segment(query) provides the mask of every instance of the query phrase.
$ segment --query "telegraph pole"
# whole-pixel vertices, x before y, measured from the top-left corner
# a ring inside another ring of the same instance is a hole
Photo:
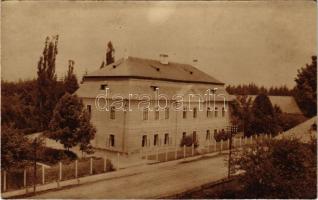
[[[36,182],[37,176],[36,172],[37,168],[36,164],[37,158],[37,139],[36,137],[33,141],[34,155],[34,164],[33,162],[34,166],[34,170],[33,181],[33,191],[35,194],[36,190]]]
[[[229,131],[230,136],[229,141],[230,139],[229,146],[229,151],[228,166],[228,178],[230,178],[231,174],[231,167],[232,163],[231,162],[232,146],[232,140],[233,134],[235,134],[237,130],[237,128],[234,124],[233,126],[230,126],[228,131]]]

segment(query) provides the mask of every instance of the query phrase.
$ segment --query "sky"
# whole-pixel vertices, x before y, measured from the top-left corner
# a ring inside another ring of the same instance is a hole
[[[10,81],[24,80],[36,77],[37,63],[42,52],[46,36],[59,35],[58,53],[56,64],[56,70],[58,77],[63,77],[66,73],[69,59],[75,60],[75,71],[79,79],[86,72],[96,71],[105,59],[106,43],[111,40],[116,50],[115,58],[119,59],[125,55],[154,59],[158,59],[160,53],[167,53],[170,61],[192,64],[193,59],[199,59],[195,66],[210,75],[228,84],[240,84],[253,82],[259,85],[270,86],[277,86],[285,84],[289,87],[293,87],[298,69],[311,62],[311,56],[316,54],[317,49],[316,30],[317,26],[316,15],[316,5],[314,1],[256,1],[170,2],[155,2],[67,1],[6,1],[2,3],[1,14],[2,19],[1,28],[1,78]]]

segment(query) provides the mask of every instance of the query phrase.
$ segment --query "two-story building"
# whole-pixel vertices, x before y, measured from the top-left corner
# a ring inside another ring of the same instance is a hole
[[[199,70],[191,65],[169,62],[167,55],[161,55],[160,60],[154,60],[132,57],[123,58],[103,68],[84,76],[77,95],[82,98],[87,109],[91,114],[91,121],[97,130],[96,136],[92,144],[94,147],[131,154],[129,153],[139,152],[142,148],[163,147],[170,147],[179,146],[182,138],[189,134],[198,141],[199,145],[203,145],[213,139],[214,132],[224,129],[229,125],[229,115],[228,102],[230,97],[226,92],[222,82]]]

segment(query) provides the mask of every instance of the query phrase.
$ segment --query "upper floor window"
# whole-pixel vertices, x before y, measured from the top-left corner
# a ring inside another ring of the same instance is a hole
[[[215,112],[214,110],[215,114],[215,117],[218,117],[218,107],[215,107]]]
[[[169,108],[165,108],[165,119],[169,119]]]
[[[148,120],[148,108],[145,108],[143,111],[143,120]]]
[[[110,119],[115,119],[115,107],[111,107],[110,110]]]
[[[183,109],[183,119],[186,119],[187,115],[187,108],[185,106]]]
[[[222,117],[225,117],[225,109],[226,108],[222,107]]]
[[[186,136],[186,132],[183,132],[182,135],[183,140]]]
[[[159,108],[155,108],[155,120],[159,120]]]
[[[193,118],[197,118],[197,108],[193,108]]]
[[[100,86],[100,90],[105,90],[107,86],[107,84],[101,84]]]

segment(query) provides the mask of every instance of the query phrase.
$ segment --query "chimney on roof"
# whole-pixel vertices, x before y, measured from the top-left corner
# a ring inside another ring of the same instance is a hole
[[[169,64],[168,57],[168,55],[166,54],[160,54],[160,63],[165,65]]]

